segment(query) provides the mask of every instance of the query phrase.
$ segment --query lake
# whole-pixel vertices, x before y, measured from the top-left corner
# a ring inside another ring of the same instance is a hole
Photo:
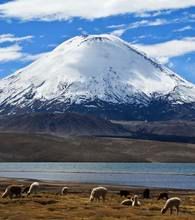
[[[86,183],[109,184],[122,185],[133,186],[140,187],[138,186],[153,187],[173,188],[182,189],[195,189],[195,163],[55,163],[0,163],[0,177],[20,178],[31,179],[54,181],[79,182]]]

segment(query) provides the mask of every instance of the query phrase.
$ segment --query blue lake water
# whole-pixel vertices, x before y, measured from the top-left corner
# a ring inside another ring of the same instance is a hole
[[[43,180],[47,180],[54,181],[52,180],[71,182],[93,183],[102,184],[110,184],[121,185],[134,186],[157,187],[169,188],[188,189],[195,189],[195,163],[0,163],[0,177],[23,178],[36,179]]]

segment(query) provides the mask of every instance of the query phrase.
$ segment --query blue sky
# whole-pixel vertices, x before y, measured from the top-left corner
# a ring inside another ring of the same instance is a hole
[[[113,34],[129,42],[139,49],[145,52],[150,56],[155,58],[191,82],[195,83],[195,0],[144,0],[70,0],[10,0],[0,0],[0,76],[1,78],[16,71],[18,69],[27,65],[54,48],[59,44],[68,39],[77,35],[86,34],[97,34],[108,33]]]

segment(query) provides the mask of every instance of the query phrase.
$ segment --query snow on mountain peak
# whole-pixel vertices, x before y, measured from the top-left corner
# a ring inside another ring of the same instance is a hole
[[[87,100],[93,100],[98,99],[106,102],[119,103],[130,103],[145,102],[153,96],[161,96],[171,94],[170,99],[182,102],[184,101],[189,102],[195,101],[195,89],[194,85],[186,81],[174,73],[137,50],[128,43],[114,36],[106,34],[98,35],[78,36],[66,41],[33,63],[0,81],[0,104],[8,103],[13,106],[31,105],[35,100],[52,102],[54,101],[66,103],[66,102],[79,104]]]

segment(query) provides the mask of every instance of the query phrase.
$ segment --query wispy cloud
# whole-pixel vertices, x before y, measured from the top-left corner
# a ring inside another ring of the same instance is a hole
[[[110,29],[122,28],[126,27],[126,24],[119,24],[115,25],[110,25],[106,27]]]
[[[189,25],[175,30],[172,32],[183,32],[188,30],[192,30],[193,29],[192,26]]]
[[[122,36],[125,32],[131,29],[140,28],[140,27],[155,26],[165,25],[170,23],[171,22],[165,19],[155,19],[153,20],[143,20],[131,23],[132,24],[126,25],[126,27],[123,26],[123,28],[119,28],[118,30],[118,28],[115,30],[110,33],[117,36]],[[109,28],[113,28],[116,26],[114,25],[110,26],[107,27]]]
[[[155,44],[148,45],[138,44],[133,45],[140,50],[141,50],[153,57],[158,59],[161,63],[166,63],[168,62],[170,58],[180,56],[188,53],[195,52],[195,37],[187,37],[189,38],[184,38],[180,40],[173,40]]]
[[[47,21],[54,20],[65,20],[70,19],[74,17],[79,17],[87,19],[92,19],[105,17],[115,15],[129,13],[140,13],[152,11],[156,11],[163,10],[184,8],[192,6],[195,6],[195,0],[187,0],[183,1],[179,0],[165,0],[161,1],[151,0],[125,0],[121,1],[117,0],[82,0],[60,0],[56,1],[52,0],[14,0],[1,4],[0,5],[0,13],[1,17],[12,18],[17,18],[23,20],[43,20]]]
[[[129,29],[126,28],[124,29],[118,29],[111,32],[111,34],[116,36],[120,37]]]
[[[77,30],[83,35],[87,35],[89,33],[87,31],[82,28],[84,27],[79,27]]]
[[[128,26],[128,29],[138,28],[139,27],[154,26],[158,26],[167,24],[171,21],[169,21],[165,19],[157,19],[153,20],[143,20],[136,22],[133,23]]]
[[[4,63],[12,61],[20,60],[25,61],[29,61],[34,60],[40,56],[38,55],[33,55],[26,53],[23,52],[23,49],[21,45],[19,45],[20,42],[27,41],[31,40],[33,37],[34,36],[30,35],[20,37],[16,37],[15,35],[9,33],[7,34],[1,34],[0,37],[0,45],[2,45],[4,43],[11,43],[11,45],[9,46],[0,46],[0,63]]]
[[[23,56],[22,52],[22,48],[18,45],[12,45],[12,46],[0,48],[0,62],[4,62],[2,63],[15,60],[19,59]]]
[[[23,41],[30,40],[34,37],[31,35],[20,37],[16,37],[15,35],[11,34],[1,34],[0,37],[0,43],[10,42],[12,42],[10,43]]]
[[[139,12],[135,14],[135,17],[146,18],[150,18],[148,17],[152,18],[150,17],[155,17],[163,15],[163,16],[168,15],[172,13],[172,10],[162,10],[158,11],[146,12]]]
[[[31,54],[23,52],[23,48],[19,45],[17,44],[12,45],[7,47],[0,47],[0,63],[4,63],[14,61],[34,61],[38,59],[42,56],[48,53]]]
[[[116,29],[112,31],[111,34],[118,36],[122,36],[125,32],[131,29],[155,26],[160,26],[164,25],[173,24],[190,23],[194,23],[195,21],[195,20],[191,18],[191,15],[189,18],[189,15],[185,15],[185,16],[181,18],[167,19],[163,18],[149,19],[144,19],[134,22],[130,24],[126,24],[114,25],[107,26],[107,28],[112,29]],[[188,30],[193,29],[191,25],[188,25],[180,29],[173,30],[173,32],[182,32]]]

